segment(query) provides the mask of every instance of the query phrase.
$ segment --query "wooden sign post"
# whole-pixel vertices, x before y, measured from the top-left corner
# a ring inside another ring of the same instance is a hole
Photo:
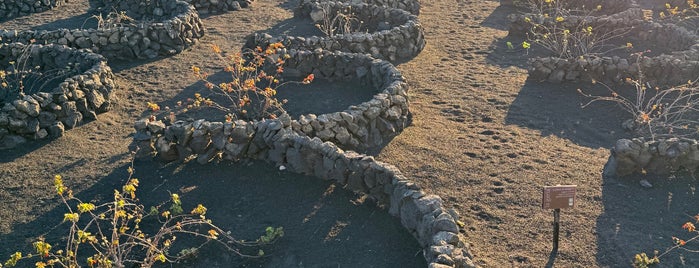
[[[566,185],[562,186],[544,186],[542,198],[542,209],[553,209],[554,218],[553,227],[553,251],[557,253],[559,238],[560,216],[560,209],[565,208],[572,208],[575,204],[576,185]]]

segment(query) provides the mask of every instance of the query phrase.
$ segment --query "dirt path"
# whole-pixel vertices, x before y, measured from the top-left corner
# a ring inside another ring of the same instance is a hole
[[[640,188],[638,178],[602,179],[601,171],[615,139],[627,136],[619,127],[626,115],[611,105],[598,105],[582,109],[579,105],[585,101],[574,89],[590,84],[551,85],[527,81],[525,51],[507,51],[505,41],[521,41],[507,36],[507,8],[499,7],[499,1],[436,0],[422,2],[420,19],[425,29],[428,45],[419,56],[398,66],[411,85],[413,124],[380,151],[378,159],[395,165],[429,191],[441,195],[448,204],[457,208],[466,224],[465,233],[477,263],[485,267],[541,267],[555,263],[556,267],[628,267],[635,252],[662,250],[671,245],[670,237],[683,235],[679,226],[697,212],[698,203],[694,195],[696,180],[646,177],[655,185],[652,189]],[[64,174],[70,187],[89,195],[120,184],[129,159],[128,150],[133,121],[142,114],[146,101],[167,102],[197,81],[189,74],[191,64],[213,68],[217,64],[208,56],[209,45],[214,43],[230,50],[240,48],[244,35],[281,24],[292,15],[278,1],[262,0],[243,11],[205,17],[207,35],[200,43],[179,55],[149,62],[111,62],[121,88],[117,93],[119,103],[114,111],[101,115],[98,120],[67,132],[64,137],[47,143],[37,143],[0,153],[0,241],[20,242],[31,237],[29,226],[41,230],[49,227],[46,219],[58,212],[50,194],[51,176],[56,173]],[[550,256],[552,213],[540,209],[541,186],[556,184],[578,184],[577,208],[562,212],[561,247],[557,256]],[[138,164],[138,170],[157,181],[153,174],[165,174],[175,182],[168,189],[175,191],[195,180],[236,175],[235,171],[219,174],[220,166],[184,167],[187,172],[178,173],[155,162]],[[315,264],[325,268],[322,258],[331,258],[326,251],[290,251],[267,264],[254,263],[249,266],[281,267],[315,254]],[[669,266],[694,267],[699,261],[696,255],[673,253],[662,261]],[[0,28],[42,25],[53,15],[46,14],[0,23]],[[420,265],[410,257],[397,257],[374,267],[390,267]],[[332,229],[336,222],[325,220],[321,228]],[[84,17],[79,8],[65,18]],[[344,262],[346,268],[362,262],[355,259]],[[359,223],[375,216],[365,214],[364,218],[351,220]],[[0,246],[0,254],[7,255],[10,249]],[[410,251],[402,246],[391,248],[399,252]],[[221,264],[222,257],[213,257],[213,263]],[[310,195],[317,199],[325,188]],[[203,189],[211,182],[196,182]],[[340,195],[337,202],[350,198]],[[237,178],[244,184],[251,179]],[[279,249],[294,248],[293,243]],[[337,218],[341,224],[349,220]]]

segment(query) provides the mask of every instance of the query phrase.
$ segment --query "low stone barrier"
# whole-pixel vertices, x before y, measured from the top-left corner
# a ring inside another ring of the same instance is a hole
[[[643,138],[635,138],[631,139],[619,139],[611,151],[611,155],[605,167],[605,175],[611,175],[622,176],[637,173],[669,174],[677,171],[684,170],[694,174],[699,166],[699,142],[693,139],[677,138],[663,139],[647,141]]]
[[[555,83],[593,78],[597,80],[619,82],[626,78],[638,78],[639,69],[643,71],[644,80],[654,85],[672,86],[684,83],[699,78],[699,37],[689,32],[684,28],[670,24],[663,24],[646,22],[632,31],[629,35],[650,43],[676,51],[669,54],[663,54],[656,56],[631,56],[627,58],[616,56],[589,56],[573,59],[564,59],[552,57],[530,59],[529,77],[535,80],[546,80]]]
[[[235,161],[245,158],[261,159],[273,163],[281,169],[318,177],[325,180],[331,180],[354,191],[366,194],[388,208],[390,214],[400,218],[402,224],[418,241],[424,249],[423,254],[431,267],[475,267],[472,261],[472,257],[459,233],[459,216],[454,210],[445,208],[439,196],[426,194],[420,187],[410,181],[393,166],[377,161],[372,157],[349,151],[344,151],[332,143],[300,135],[293,130],[291,118],[286,114],[277,119],[248,122],[240,120],[233,122],[210,122],[203,120],[189,122],[179,121],[170,126],[165,126],[161,121],[138,120],[135,125],[137,133],[149,133],[149,138],[141,141],[136,134],[134,142],[145,152],[154,147],[160,158],[167,161],[186,158],[195,153],[198,163],[206,163],[219,156],[227,160]]]
[[[68,0],[0,0],[0,21],[3,21],[22,16],[30,15],[30,14],[42,12],[64,4]]]
[[[642,24],[644,17],[643,11],[639,8],[631,8],[616,13],[598,16],[576,15],[567,16],[564,21],[560,22],[556,21],[556,18],[550,17],[545,17],[539,14],[511,14],[507,16],[510,22],[509,35],[516,36],[525,36],[532,28],[532,22],[543,25],[553,29],[555,24],[557,29],[578,29],[582,23],[592,26],[595,32],[610,32],[624,28],[629,28],[633,26]]]
[[[15,61],[23,55],[27,56],[26,61],[27,68],[40,67],[30,72],[49,72],[55,69],[74,68],[67,77],[55,88],[45,89],[29,94],[21,94],[15,99],[6,99],[2,105],[0,112],[0,148],[8,148],[13,147],[29,139],[39,139],[62,136],[65,129],[70,129],[86,120],[96,119],[96,114],[108,111],[111,105],[111,92],[116,87],[111,70],[107,64],[104,57],[86,50],[80,50],[55,44],[43,45],[25,45],[18,43],[0,44],[0,70],[8,70],[11,61]]]
[[[381,146],[384,142],[396,135],[409,124],[409,113],[408,86],[400,72],[393,65],[386,61],[374,59],[366,55],[325,51],[320,48],[312,52],[291,50],[285,66],[285,75],[297,76],[301,77],[313,73],[317,79],[328,79],[339,82],[350,80],[357,81],[364,86],[374,88],[377,93],[372,99],[357,105],[353,105],[342,111],[320,115],[310,114],[299,116],[298,120],[294,120],[290,123],[294,131],[305,136],[317,137],[324,141],[330,141],[345,149],[360,151]],[[148,131],[142,131],[137,134],[144,139],[153,139]],[[205,148],[188,148],[193,151],[200,151]],[[169,138],[167,142],[178,142]]]
[[[351,106],[343,111],[333,113],[317,115],[312,114],[299,116],[299,119],[292,122],[292,129],[301,134],[311,137],[317,137],[324,141],[330,141],[345,149],[360,151],[381,146],[388,139],[396,135],[409,124],[408,86],[400,72],[393,65],[386,61],[374,59],[366,55],[337,52],[332,52],[319,49],[312,52],[306,51],[292,51],[285,73],[292,73],[305,74],[312,73],[317,77],[338,81],[347,80],[358,80],[361,84],[375,89],[377,93],[372,99],[360,104]]]
[[[194,6],[200,15],[213,14],[222,13],[228,11],[236,11],[249,6],[252,2],[252,0],[184,0]]]
[[[325,36],[317,36],[305,37],[284,35],[275,37],[265,34],[256,34],[249,39],[245,46],[250,49],[257,46],[266,47],[268,43],[281,42],[289,48],[304,50],[312,50],[319,48],[326,50],[365,54],[369,54],[378,59],[385,59],[393,62],[413,57],[419,54],[425,46],[424,31],[416,16],[404,10],[365,4],[353,4],[334,2],[322,2],[329,8],[329,14],[335,14],[338,10],[351,9],[359,20],[363,21],[363,28],[353,33],[335,35],[331,37]],[[314,24],[322,20],[323,12],[321,3],[306,3],[298,7],[295,17],[310,18]]]
[[[128,59],[139,58],[154,58],[160,55],[170,55],[178,53],[195,43],[205,32],[197,13],[193,6],[183,1],[159,0],[141,1],[131,0],[129,1],[119,1],[118,4],[110,5],[106,1],[102,6],[96,5],[98,10],[110,10],[125,11],[127,16],[135,20],[131,21],[125,20],[118,24],[104,25],[97,29],[61,29],[49,31],[43,30],[39,31],[31,30],[24,31],[0,30],[0,38],[5,42],[18,42],[29,43],[30,39],[40,44],[55,43],[77,48],[87,48],[108,58]]]
[[[401,9],[407,11],[415,15],[419,15],[420,7],[420,2],[417,0],[346,0],[338,2],[346,2],[354,4],[367,3],[365,4]],[[319,2],[315,0],[302,0],[299,5],[301,6],[308,2]]]
[[[142,119],[135,123],[136,132],[133,145],[139,147],[140,157],[155,155],[165,161],[183,160],[195,156],[198,163],[205,164],[219,157],[226,160],[235,161],[248,158],[267,161],[284,170],[318,177],[367,195],[385,207],[391,215],[399,217],[403,226],[415,237],[424,249],[423,253],[431,267],[476,267],[459,231],[461,223],[457,212],[444,206],[440,197],[426,194],[421,188],[406,178],[396,167],[377,161],[373,157],[341,149],[335,142],[351,147],[367,148],[374,145],[372,136],[381,136],[392,131],[383,132],[378,124],[392,125],[407,120],[407,86],[399,72],[388,62],[371,58],[366,55],[332,52],[318,49],[312,52],[291,50],[284,73],[313,74],[317,77],[337,80],[358,79],[364,84],[375,87],[381,92],[368,102],[341,112],[318,116],[308,115],[294,121],[287,113],[275,119],[256,121],[211,122],[205,120],[177,121],[168,126],[160,120]],[[323,131],[328,131],[335,137],[324,137]],[[345,132],[350,138],[341,138]],[[349,141],[360,143],[356,145]]]

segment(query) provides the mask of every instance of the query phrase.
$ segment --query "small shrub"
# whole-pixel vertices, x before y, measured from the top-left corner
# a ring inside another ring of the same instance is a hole
[[[696,138],[699,133],[699,84],[697,80],[689,81],[685,84],[665,89],[654,87],[643,80],[643,73],[639,72],[638,79],[626,78],[625,83],[633,87],[634,93],[629,96],[612,88],[606,84],[600,83],[609,91],[610,95],[595,95],[584,93],[581,89],[577,90],[591,100],[582,106],[586,107],[597,101],[606,101],[618,103],[622,109],[632,115],[632,119],[625,124],[625,128],[634,130],[641,135],[653,138],[692,137]],[[639,60],[643,53],[637,53]]]
[[[114,9],[105,15],[101,14],[91,16],[91,17],[87,19],[95,19],[97,22],[97,29],[103,30],[107,30],[125,26],[136,26],[136,20],[127,15],[125,11],[118,11]],[[83,28],[87,21],[86,19],[83,24]]]
[[[206,218],[207,208],[200,204],[191,209],[185,210],[179,194],[171,194],[170,200],[147,209],[140,203],[136,196],[139,180],[133,177],[133,168],[129,167],[129,178],[121,190],[114,190],[113,200],[100,204],[85,202],[74,196],[71,190],[65,186],[60,175],[54,177],[54,188],[62,203],[68,209],[62,221],[69,225],[65,248],[57,249],[42,237],[33,243],[35,253],[16,252],[4,263],[4,267],[12,267],[28,259],[37,259],[35,267],[98,267],[102,268],[119,267],[149,267],[159,262],[175,262],[196,257],[198,251],[205,243],[193,248],[186,248],[175,254],[169,252],[175,242],[188,237],[198,237],[217,242],[225,248],[240,255],[251,257],[260,257],[265,253],[260,250],[256,256],[243,255],[236,246],[253,246],[271,243],[284,235],[283,229],[268,227],[265,234],[252,243],[237,240]],[[152,225],[159,226],[154,234],[149,234],[140,226]]]
[[[279,100],[275,97],[278,88],[288,83],[307,84],[311,83],[315,77],[311,73],[300,81],[291,81],[281,82],[286,60],[291,57],[281,43],[272,43],[266,48],[257,47],[253,50],[247,50],[241,53],[225,53],[216,45],[212,45],[212,49],[217,58],[223,63],[223,71],[231,77],[229,82],[216,83],[209,81],[210,74],[197,66],[192,66],[193,75],[201,80],[209,91],[204,93],[195,93],[193,97],[177,103],[177,111],[183,113],[193,109],[208,107],[220,110],[226,113],[226,122],[238,119],[245,119],[250,120],[268,118],[276,118],[287,111],[282,107],[288,100]],[[156,103],[149,103],[148,107],[150,111],[159,114],[161,109]],[[169,112],[168,116],[171,122],[175,120],[175,112],[166,107],[165,112]]]
[[[665,5],[665,11],[659,12],[658,16],[660,21],[672,23],[683,27],[691,32],[695,34],[699,34],[699,4],[696,4],[694,0],[686,0],[686,4],[684,5],[673,6],[667,2]]]
[[[694,224],[699,222],[699,214],[693,217],[694,223],[688,222],[682,225],[682,229],[686,230],[688,232],[694,234],[690,239],[684,240],[677,237],[672,237],[673,246],[669,248],[660,254],[656,251],[653,258],[649,258],[645,253],[639,253],[634,256],[633,265],[636,268],[644,268],[651,267],[655,265],[660,263],[660,258],[671,252],[675,250],[682,250],[693,253],[699,253],[699,248],[690,248],[689,243],[698,239],[699,239],[699,232],[696,228]]]
[[[526,5],[534,12],[523,19],[531,26],[526,38],[549,51],[558,57],[567,59],[602,54],[618,49],[630,48],[630,43],[625,46],[618,46],[610,45],[609,41],[623,35],[629,31],[631,27],[622,27],[601,31],[596,28],[608,28],[601,24],[594,24],[594,14],[604,9],[601,5],[591,9],[577,9],[565,1],[559,0],[529,0]]]
[[[363,22],[357,18],[355,13],[352,11],[352,7],[349,6],[334,12],[332,10],[332,6],[327,0],[319,3],[323,18],[314,25],[328,37],[333,37],[337,35],[348,34],[355,32],[359,30]]]

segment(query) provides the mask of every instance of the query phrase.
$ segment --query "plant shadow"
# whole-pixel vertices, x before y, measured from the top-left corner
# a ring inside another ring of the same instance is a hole
[[[190,164],[164,164],[154,161],[135,161],[135,178],[141,180],[137,193],[146,208],[168,199],[170,193],[177,193],[181,196],[185,212],[201,203],[208,208],[207,217],[224,230],[230,230],[235,238],[253,241],[264,233],[266,226],[284,227],[285,236],[275,243],[258,248],[242,249],[242,253],[255,254],[262,248],[266,255],[262,258],[243,258],[211,242],[202,248],[197,258],[188,262],[174,265],[174,267],[332,267],[349,265],[386,267],[398,264],[403,267],[426,267],[416,240],[401,227],[399,220],[365,202],[363,198],[330,183],[312,177],[277,171],[273,166],[259,161],[225,162],[206,165]],[[41,235],[58,248],[69,226],[61,221],[66,210],[63,206],[59,206],[39,215],[34,221],[13,225],[10,233],[0,235],[4,245],[17,245],[17,248],[7,247],[0,248],[0,256],[7,256],[17,250],[31,251],[31,242]],[[102,178],[86,189],[75,194],[84,201],[109,202],[114,189],[120,189],[128,176],[125,165]],[[180,247],[193,247],[185,237],[179,237]],[[64,179],[70,187],[70,174],[65,174]],[[52,194],[54,189],[46,189],[41,194]]]
[[[610,177],[603,178],[602,193],[603,213],[598,217],[596,226],[597,242],[598,246],[596,256],[598,264],[609,267],[624,266],[631,266],[635,254],[645,253],[652,258],[656,249],[660,253],[674,245],[672,237],[688,240],[693,235],[680,227],[686,222],[695,222],[693,215],[699,214],[699,200],[695,194],[699,182],[689,174],[680,173],[672,176],[646,175],[632,175],[620,178]],[[675,250],[660,258],[660,267],[699,267],[699,254],[680,250]],[[643,188],[638,182],[644,178],[653,184],[653,188]],[[697,243],[689,242],[687,248],[696,248]]]
[[[506,124],[511,124],[541,131],[542,136],[554,135],[569,140],[578,145],[593,148],[605,148],[614,144],[618,139],[626,137],[630,134],[624,132],[621,127],[623,121],[631,117],[614,103],[596,102],[584,108],[582,106],[591,100],[576,91],[581,88],[585,93],[600,95],[609,94],[602,85],[595,85],[587,83],[565,83],[559,84],[543,83],[527,80],[510,106],[505,119]]]

